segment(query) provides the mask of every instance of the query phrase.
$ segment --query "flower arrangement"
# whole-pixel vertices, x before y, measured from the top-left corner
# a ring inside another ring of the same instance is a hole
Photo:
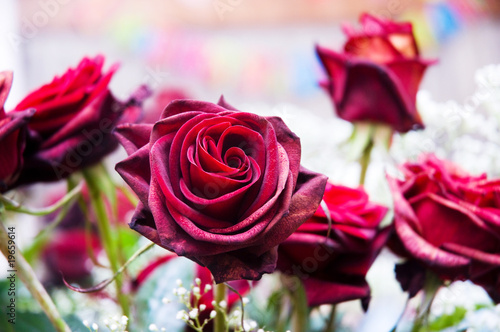
[[[396,278],[407,297],[387,331],[452,331],[500,329],[500,321],[491,319],[481,328],[479,316],[497,315],[500,298],[500,185],[495,148],[497,142],[500,71],[496,66],[477,72],[481,88],[487,92],[472,111],[453,113],[460,122],[440,137],[443,145],[424,144],[430,131],[442,124],[443,107],[416,93],[425,70],[436,61],[421,59],[410,23],[398,23],[365,14],[360,17],[361,31],[345,26],[347,40],[341,53],[317,45],[315,49],[329,79],[321,84],[333,101],[336,127],[351,135],[318,165],[308,150],[319,143],[329,146],[327,131],[310,145],[311,132],[301,135],[283,119],[270,112],[252,112],[251,107],[232,107],[222,96],[217,103],[179,98],[158,107],[156,118],[142,116],[143,102],[152,92],[142,85],[125,100],[115,98],[108,86],[118,65],[104,71],[104,57],[85,58],[76,66],[29,94],[10,111],[3,108],[13,82],[13,73],[0,72],[0,248],[7,261],[9,277],[0,286],[7,303],[1,331],[81,331],[348,331],[346,303],[355,303],[360,313],[370,311],[376,298],[369,273],[383,256],[392,257],[392,266],[382,273]],[[469,138],[492,144],[481,175],[474,175],[459,167],[461,151],[445,140]],[[68,185],[64,192],[46,198],[44,208],[29,208],[29,189],[33,184],[62,181]],[[32,215],[44,224],[43,229],[20,251],[15,223],[23,215]],[[328,180],[328,166],[344,170],[355,164],[360,171],[358,187]],[[481,299],[450,306],[443,297],[473,288],[483,291]],[[128,155],[110,166],[104,163],[121,144]],[[477,133],[475,123],[485,118],[494,121],[492,131]],[[378,190],[370,190],[368,183],[375,178]],[[314,128],[325,128],[324,119],[318,119]]]

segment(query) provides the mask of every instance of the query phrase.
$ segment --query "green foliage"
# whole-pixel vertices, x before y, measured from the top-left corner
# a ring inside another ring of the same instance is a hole
[[[430,331],[440,331],[447,328],[458,325],[465,317],[467,310],[463,307],[456,307],[454,312],[450,314],[445,314],[440,316],[429,324]]]

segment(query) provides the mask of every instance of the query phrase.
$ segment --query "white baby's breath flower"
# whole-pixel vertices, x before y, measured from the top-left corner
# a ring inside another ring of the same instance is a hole
[[[149,325],[149,331],[158,331],[158,327],[154,324],[153,323]]]
[[[118,326],[117,325],[113,323],[113,325],[112,323],[109,327],[111,331],[114,331],[118,329]]]
[[[199,307],[200,312],[201,311],[204,311],[206,309],[206,305],[205,304],[201,304]]]
[[[182,296],[186,294],[187,292],[187,290],[183,287],[179,287],[177,290],[177,295]]]
[[[168,297],[163,297],[162,299],[162,303],[165,304],[167,304],[171,302],[170,299],[166,298]]]
[[[95,329],[93,330],[98,331],[99,326],[95,323],[92,324],[92,329]]]
[[[189,317],[193,319],[197,318],[199,311],[198,313],[198,309],[195,308],[193,309],[189,312]]]
[[[243,304],[245,305],[249,303],[250,301],[247,297],[243,297],[242,300]]]
[[[205,293],[209,292],[212,288],[213,287],[209,284],[206,284],[204,288],[204,293]]]
[[[213,309],[210,313],[210,318],[215,318],[217,314],[218,313],[214,310]]]
[[[176,315],[176,319],[183,320],[187,320],[189,318],[187,312],[184,310],[180,310]]]
[[[225,308],[223,309],[227,308],[227,302],[224,300],[223,300],[219,302],[219,306],[222,308]]]
[[[195,295],[199,295],[200,293],[200,288],[198,287],[193,287],[193,294]]]
[[[201,285],[201,279],[200,278],[196,278],[195,280],[195,284],[199,286]]]
[[[128,322],[129,318],[127,316],[123,315],[120,319],[121,324],[126,325]]]
[[[82,322],[84,326],[88,327],[86,328],[90,327],[89,322],[87,320],[83,320],[83,322]]]
[[[183,285],[182,280],[180,279],[178,279],[177,278],[176,283],[178,287],[182,287]]]

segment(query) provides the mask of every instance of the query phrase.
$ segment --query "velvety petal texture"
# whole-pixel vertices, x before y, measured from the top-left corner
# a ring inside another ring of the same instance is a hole
[[[166,108],[158,121],[151,127],[143,125],[123,125],[118,127],[117,135],[129,154],[128,158],[117,164],[116,169],[139,197],[140,203],[129,226],[159,245],[209,268],[217,282],[239,279],[259,279],[263,273],[274,272],[277,256],[276,247],[295,231],[298,227],[314,213],[324,192],[326,177],[300,168],[300,141],[279,118],[268,118],[235,110],[222,99],[219,104],[190,100],[179,100],[171,102]]]
[[[390,242],[393,251],[424,268],[432,270],[443,280],[469,280],[484,287],[495,302],[500,302],[500,179],[488,180],[485,174],[478,176],[471,176],[449,162],[441,160],[433,155],[423,155],[417,163],[405,163],[401,168],[405,179],[388,178],[393,195],[395,208],[394,222],[396,230]],[[398,280],[411,280],[412,276],[406,275],[410,269],[398,268]],[[416,293],[414,288],[411,293]]]
[[[7,191],[16,181],[19,176],[23,163],[23,154],[25,147],[27,124],[34,113],[34,109],[17,112],[5,113],[4,104],[11,88],[13,76],[11,72],[0,72],[0,193]]]
[[[328,82],[322,83],[332,98],[337,113],[340,118],[352,122],[365,121],[385,124],[400,132],[423,128],[423,124],[416,108],[416,94],[421,80],[425,71],[432,61],[422,60],[419,55],[419,51],[413,35],[411,23],[397,23],[372,16],[364,13],[360,19],[363,31],[357,31],[349,26],[344,26],[344,31],[348,37],[343,52],[337,52],[318,46],[316,52],[329,78]]]
[[[323,200],[325,204],[320,206],[313,216],[302,225],[285,241],[279,247],[278,269],[284,273],[294,275],[302,279],[306,292],[309,306],[332,304],[355,299],[362,299],[363,303],[367,305],[370,295],[370,289],[364,277],[389,236],[390,228],[379,229],[379,225],[387,212],[387,208],[369,201],[369,197],[362,188],[351,188],[328,183],[326,187]],[[328,219],[328,215],[331,219],[331,225]]]
[[[68,69],[66,73],[59,77],[55,77],[51,83],[42,86],[29,94],[15,107],[14,113],[31,107],[37,111],[29,123],[29,137],[24,155],[25,163],[16,185],[27,184],[42,181],[55,181],[66,177],[76,171],[98,162],[118,146],[118,142],[111,132],[118,123],[137,121],[141,113],[141,102],[148,94],[146,87],[139,88],[126,102],[118,101],[110,92],[108,85],[118,66],[114,65],[107,72],[103,72],[104,56],[97,56],[93,58],[84,58],[77,67]]]

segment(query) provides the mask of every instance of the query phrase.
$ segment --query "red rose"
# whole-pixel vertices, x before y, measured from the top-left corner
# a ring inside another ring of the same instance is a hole
[[[22,166],[23,160],[22,156],[25,147],[26,125],[33,114],[35,110],[31,110],[5,114],[4,105],[10,90],[12,83],[12,72],[0,72],[0,193],[5,192],[16,181]]]
[[[400,255],[407,258],[409,264],[397,268],[397,275],[404,289],[409,289],[413,296],[423,284],[414,280],[422,280],[422,276],[415,272],[416,266],[433,271],[443,280],[463,280],[468,279],[477,284],[483,286],[495,302],[500,302],[500,179],[488,180],[485,174],[478,176],[469,175],[450,162],[440,160],[432,155],[425,155],[416,163],[406,163],[401,168],[404,175],[404,180],[388,178],[394,198],[395,212],[394,220],[395,233],[391,241],[391,248]]]
[[[412,32],[412,27],[410,23],[396,23],[365,14],[360,17],[360,21],[363,26],[363,32],[358,32],[347,26],[343,28],[349,39],[345,44],[343,53],[336,52],[317,46],[316,51],[329,77],[329,81],[323,84],[331,96],[339,117],[350,122],[365,121],[382,123],[390,126],[398,132],[406,132],[410,130],[424,128],[416,107],[416,94],[423,75],[426,69],[432,62],[422,60],[419,55],[419,51]]]
[[[283,241],[314,213],[321,199],[326,181],[325,176],[310,172],[300,167],[300,141],[278,117],[263,117],[238,111],[229,106],[221,99],[218,105],[202,101],[177,100],[169,104],[158,121],[153,125],[135,125],[119,126],[117,131],[122,143],[129,154],[128,158],[117,164],[116,169],[139,197],[140,203],[130,224],[132,228],[159,245],[209,268],[217,282],[238,279],[259,279],[263,273],[274,272],[277,256],[277,245]]]
[[[22,184],[43,181],[54,181],[66,177],[73,172],[98,162],[106,155],[116,148],[118,143],[111,132],[119,121],[135,121],[141,111],[138,105],[146,95],[145,88],[141,89],[125,103],[119,101],[115,99],[108,88],[108,84],[117,68],[116,64],[106,73],[102,72],[104,56],[97,56],[93,58],[84,58],[75,69],[71,68],[63,75],[54,78],[52,82],[43,86],[29,94],[16,106],[15,111],[31,108],[35,108],[36,112],[29,124],[32,139],[28,141],[25,156],[25,165],[19,180],[18,184]]]
[[[323,200],[327,206],[332,222],[331,226],[321,205],[312,217],[302,225],[285,241],[279,247],[278,269],[286,274],[295,275],[302,279],[309,305],[333,304],[354,299],[362,299],[365,306],[369,303],[370,289],[366,281],[365,276],[387,239],[389,232],[389,227],[381,230],[377,227],[387,212],[387,208],[369,201],[368,196],[362,188],[354,189],[327,183]]]

